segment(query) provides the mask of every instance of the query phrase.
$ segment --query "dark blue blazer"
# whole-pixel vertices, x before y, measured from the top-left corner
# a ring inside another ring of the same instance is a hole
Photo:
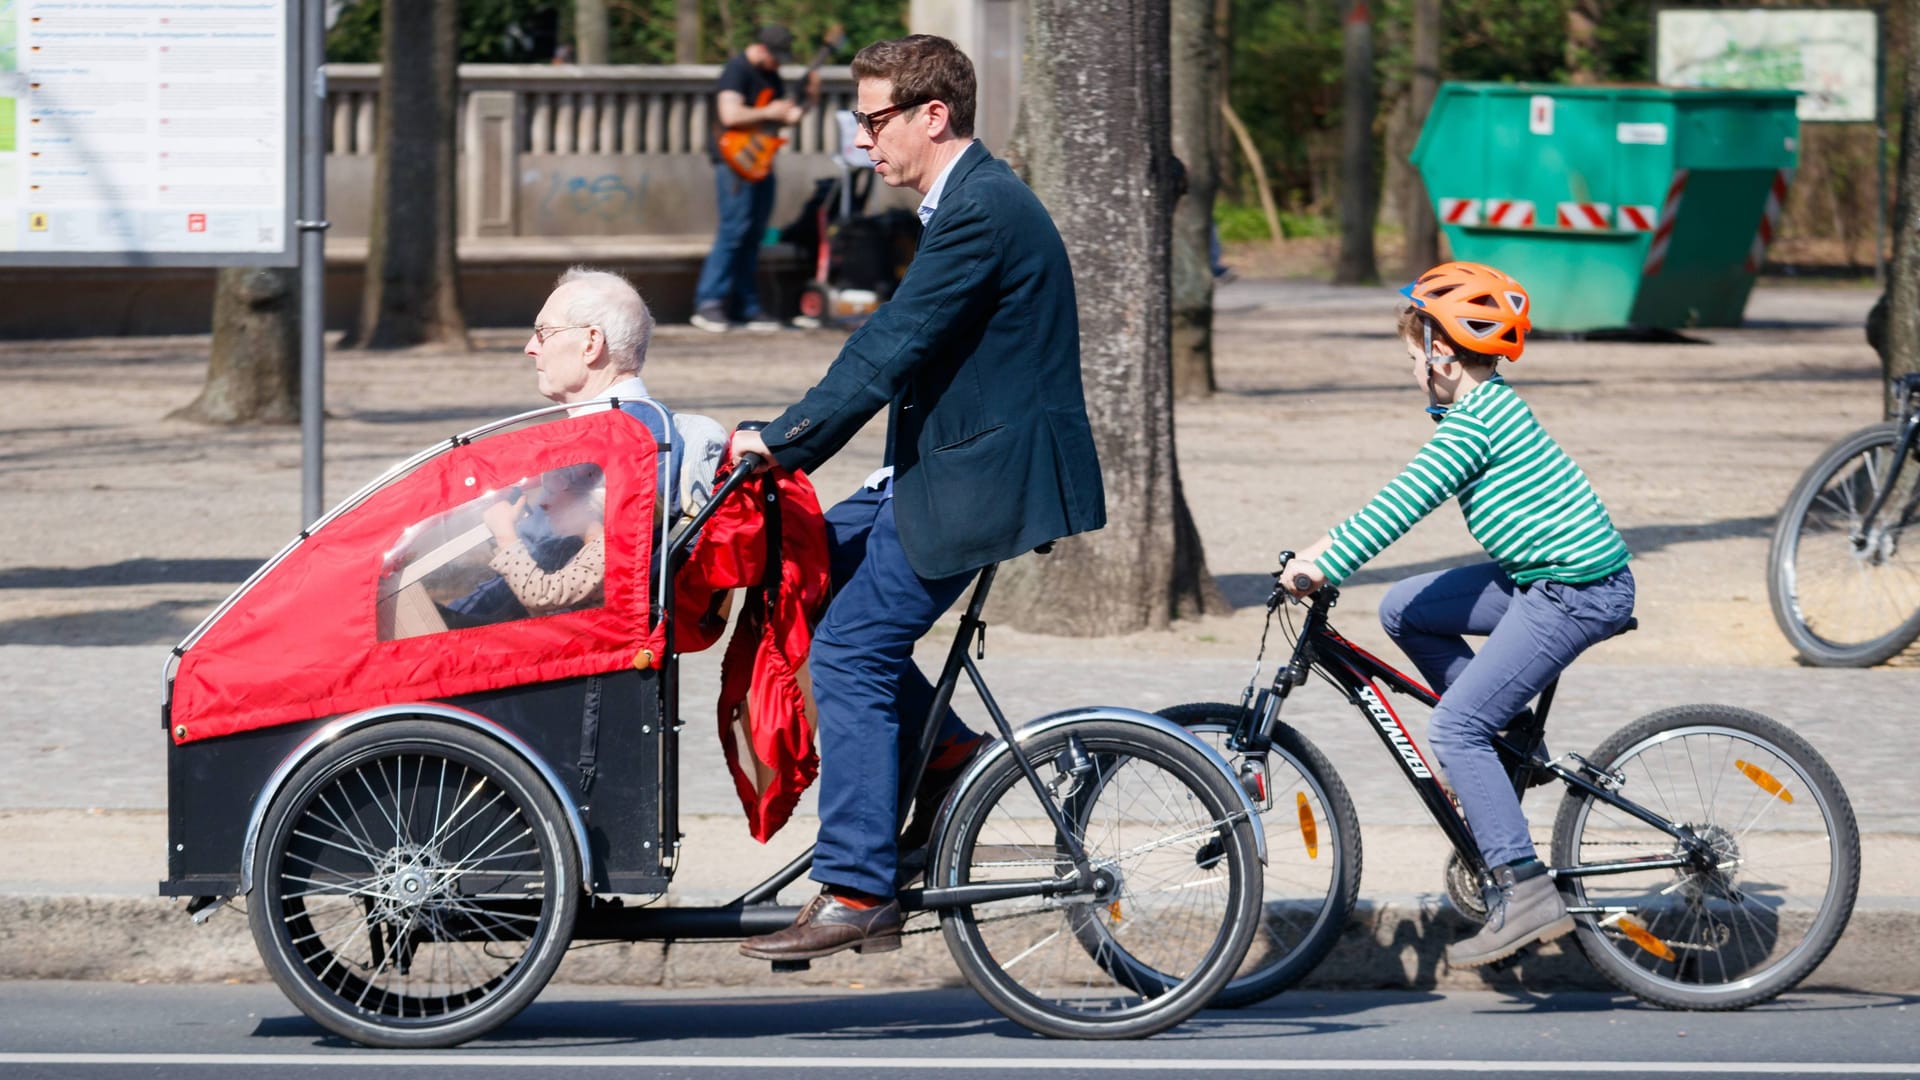
[[[1060,537],[1099,528],[1105,523],[1103,486],[1083,396],[1075,293],[1067,253],[1052,220],[1038,199],[1007,167],[975,142],[955,164],[908,272],[895,294],[849,340],[819,383],[761,433],[778,464],[810,471],[837,451],[883,406],[889,407],[889,458],[894,467],[895,518],[910,566],[925,579],[950,576],[1009,558]]]

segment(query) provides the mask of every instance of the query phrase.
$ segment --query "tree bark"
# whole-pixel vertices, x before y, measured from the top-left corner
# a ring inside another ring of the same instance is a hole
[[[700,62],[700,44],[702,33],[702,24],[700,0],[675,0],[675,62],[681,64],[693,64]]]
[[[1174,206],[1172,244],[1173,329],[1172,334],[1173,394],[1179,400],[1202,399],[1216,390],[1211,352],[1214,277],[1210,244],[1218,179],[1215,169],[1221,124],[1216,91],[1220,50],[1215,21],[1216,0],[1173,0],[1171,7],[1171,94],[1173,155],[1185,165],[1186,190]]]
[[[1183,497],[1175,451],[1170,360],[1172,191],[1168,6],[1151,0],[1033,0],[1029,7],[1024,103],[1029,181],[1060,228],[1075,269],[1087,401],[1106,486],[1108,525],[1101,531],[1067,539],[1049,557],[1019,559],[1006,566],[996,608],[1016,626],[1064,635],[1113,634],[1166,627],[1175,618],[1226,608],[1207,570],[1199,537]]]
[[[374,201],[370,224],[368,261],[356,342],[366,348],[389,348],[431,343],[466,348],[468,343],[459,297],[455,251],[455,158],[458,91],[456,71],[458,48],[457,0],[415,0],[382,5],[382,61]]]
[[[299,419],[299,334],[298,271],[290,268],[242,268],[218,270],[208,377],[195,401],[169,414],[169,418],[216,424],[253,423],[293,423]]]
[[[1572,0],[1568,7],[1566,28],[1567,38],[1564,54],[1564,64],[1568,73],[1568,81],[1577,85],[1591,85],[1602,81],[1598,43],[1598,28],[1604,16],[1604,0]]]
[[[1438,88],[1441,58],[1440,0],[1414,0],[1412,45],[1413,69],[1410,88],[1411,112],[1410,120],[1416,139],[1428,116]],[[1411,279],[1439,262],[1439,232],[1431,198],[1418,171],[1414,169],[1409,183],[1404,215],[1406,235],[1405,277]]]
[[[1887,288],[1869,320],[1869,336],[1879,353],[1887,378],[1920,371],[1920,3],[1908,0],[1906,16],[1905,83],[1891,257],[1888,267]],[[1888,417],[1893,419],[1904,403],[1887,400]]]
[[[599,65],[609,63],[609,42],[610,36],[608,0],[575,0],[575,43],[578,63],[584,65]]]
[[[1343,0],[1343,65],[1341,190],[1339,204],[1341,239],[1334,280],[1345,285],[1377,281],[1379,277],[1375,252],[1374,217],[1378,201],[1373,129],[1376,106],[1376,87],[1370,14],[1366,0]]]

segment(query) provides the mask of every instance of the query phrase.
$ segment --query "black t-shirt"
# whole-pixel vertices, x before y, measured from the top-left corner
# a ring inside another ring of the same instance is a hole
[[[709,156],[718,163],[717,138],[723,127],[719,120],[718,97],[721,92],[732,91],[740,94],[749,108],[761,105],[760,97],[763,91],[772,90],[768,102],[786,97],[784,82],[777,71],[768,72],[752,64],[743,53],[727,61],[716,82],[710,103],[712,132],[709,142]]]

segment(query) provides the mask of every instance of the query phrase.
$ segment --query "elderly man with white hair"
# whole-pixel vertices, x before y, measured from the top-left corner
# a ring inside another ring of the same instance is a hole
[[[652,398],[641,377],[655,320],[637,290],[620,274],[576,266],[562,274],[540,311],[524,352],[534,359],[539,393],[557,403],[572,404],[610,398],[628,401]],[[715,420],[695,414],[673,413],[678,483],[675,511],[690,515],[711,496],[712,479],[726,444],[726,432]],[[651,408],[632,409],[629,413],[644,422],[658,422]]]

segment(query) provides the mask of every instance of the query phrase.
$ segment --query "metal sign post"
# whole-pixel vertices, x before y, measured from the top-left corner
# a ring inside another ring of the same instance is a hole
[[[299,0],[301,11],[300,83],[304,87],[299,112],[300,133],[299,236],[302,468],[302,523],[311,525],[323,512],[324,434],[324,237],[326,232],[324,178],[326,77],[324,64],[325,0]]]

